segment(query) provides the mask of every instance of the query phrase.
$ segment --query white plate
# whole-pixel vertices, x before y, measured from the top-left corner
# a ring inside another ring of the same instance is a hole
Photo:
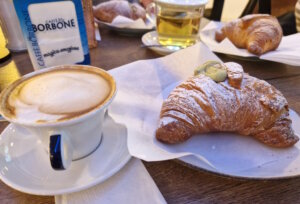
[[[173,145],[174,148],[181,148],[188,152],[187,148],[191,148],[188,150],[192,153],[196,153],[206,159],[210,164],[200,159],[193,155],[177,158],[182,162],[195,168],[218,174],[220,175],[248,179],[279,179],[300,176],[300,141],[296,143],[293,147],[287,148],[275,148],[269,147],[248,136],[242,136],[237,134],[225,133],[212,133],[208,134],[195,135],[184,144]],[[296,112],[290,109],[290,116],[292,120],[292,127],[296,134],[300,137],[300,117]],[[182,82],[176,82],[166,87],[162,92],[163,99],[166,99],[172,90]],[[195,148],[195,144],[197,144],[197,148]]]
[[[194,68],[208,60],[220,60],[205,45],[200,42],[193,46],[165,57],[156,59],[138,61],[121,67],[117,69],[111,70],[111,74],[117,79],[119,87],[117,96],[111,105],[110,113],[115,120],[126,124],[128,132],[128,147],[131,155],[146,161],[157,161],[168,160],[194,154],[205,156],[208,161],[206,166],[197,159],[185,162],[191,163],[194,161],[198,162],[198,167],[216,173],[245,178],[256,178],[269,179],[296,176],[300,176],[300,142],[296,143],[292,148],[272,148],[265,145],[251,137],[235,135],[226,133],[213,134],[202,134],[191,138],[184,143],[173,145],[166,145],[160,142],[155,139],[155,132],[157,128],[161,106],[163,101],[180,81],[184,81],[193,74]],[[300,131],[300,118],[291,111],[294,129],[299,135]]]
[[[140,36],[154,29],[156,28],[147,29],[149,28],[142,29],[144,28],[123,28],[115,26],[110,23],[104,22],[99,20],[95,18],[95,22],[99,24],[103,25],[108,28],[108,29],[116,32],[121,35],[128,36]]]
[[[158,39],[158,35],[156,31],[152,31],[147,33],[142,36],[142,43],[147,47],[153,51],[161,55],[167,55],[173,53],[182,49],[184,49],[178,46],[163,46],[159,44]]]
[[[2,133],[0,139],[0,174],[1,180],[9,186],[15,189],[26,193],[40,195],[56,195],[75,192],[91,187],[106,180],[117,172],[129,161],[130,157],[127,147],[127,131],[125,127],[115,123],[109,116],[105,122],[102,142],[96,151],[86,158],[73,162],[68,170],[60,171],[55,171],[51,168],[48,155],[40,142],[24,130],[17,129],[14,125],[10,124]]]

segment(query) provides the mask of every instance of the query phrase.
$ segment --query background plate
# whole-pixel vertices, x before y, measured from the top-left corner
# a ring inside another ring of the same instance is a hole
[[[117,27],[108,23],[101,21],[95,18],[95,22],[99,24],[99,25],[103,25],[110,30],[116,32],[121,35],[128,36],[140,36],[150,31],[155,29],[156,28],[149,29],[145,29],[129,28],[123,28]]]

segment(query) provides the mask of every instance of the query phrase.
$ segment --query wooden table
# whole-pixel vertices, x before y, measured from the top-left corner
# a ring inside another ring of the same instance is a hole
[[[143,162],[151,175],[168,203],[268,203],[300,203],[300,177],[296,178],[280,180],[265,181],[243,180],[224,177],[186,167],[174,161],[166,161],[162,162]],[[107,70],[138,60],[156,58],[160,56],[147,49],[140,47],[141,43],[140,38],[120,36],[101,27],[101,32],[102,40],[97,48],[91,50],[91,59],[92,65],[103,68]],[[289,103],[290,107],[300,113],[300,67],[294,67],[277,63],[262,61],[245,61],[228,57],[229,56],[219,55],[223,61],[235,61],[243,65],[245,71],[256,77],[266,80],[280,90],[286,97]],[[54,203],[53,197],[27,195],[14,190],[0,182],[0,203]],[[19,53],[12,56],[21,74],[25,74],[32,71],[32,66],[27,53]],[[0,131],[4,130],[8,123],[0,123]]]

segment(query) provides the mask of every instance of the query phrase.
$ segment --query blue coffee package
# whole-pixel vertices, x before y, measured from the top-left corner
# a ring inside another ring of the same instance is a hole
[[[39,69],[58,65],[69,64],[90,64],[90,59],[88,43],[81,0],[13,0],[16,11],[32,63],[35,69]]]

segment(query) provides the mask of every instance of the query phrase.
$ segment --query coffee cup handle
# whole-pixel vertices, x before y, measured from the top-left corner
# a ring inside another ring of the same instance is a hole
[[[50,161],[51,165],[54,170],[63,170],[67,169],[70,165],[72,160],[73,150],[72,145],[67,135],[63,133],[57,133],[59,134],[54,134],[50,136],[49,149]]]
[[[153,2],[151,3],[148,5],[147,4],[146,11],[146,16],[147,20],[149,20],[154,26],[156,23],[156,16],[155,3]]]

